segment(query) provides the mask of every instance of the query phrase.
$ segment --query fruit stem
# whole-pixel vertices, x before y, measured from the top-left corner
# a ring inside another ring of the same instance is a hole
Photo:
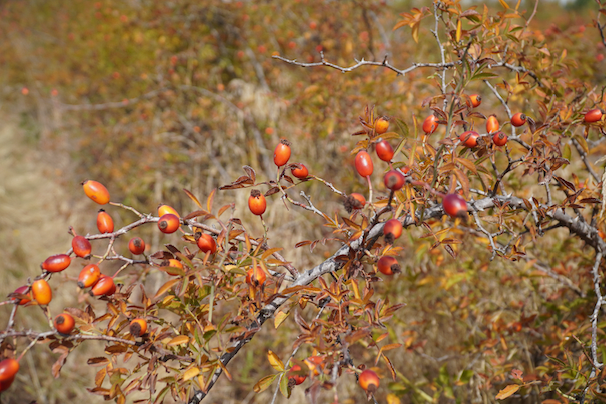
[[[372,203],[373,193],[372,183],[370,177],[371,176],[368,176],[366,177],[369,188],[369,196],[368,203],[374,211],[374,207]]]
[[[131,264],[127,262],[128,263],[126,263],[116,271],[116,272],[112,277],[112,279],[115,279],[118,274],[124,269],[128,267]]]
[[[392,190],[391,189],[390,194],[387,206],[390,207],[391,205],[392,200],[395,192],[396,191]]]
[[[141,218],[143,218],[146,216],[139,212],[135,209],[129,206],[127,206],[121,203],[111,202],[110,200],[109,204],[115,206],[123,208],[131,211]]]
[[[263,237],[265,242],[267,241],[268,237],[267,238],[268,230],[267,226],[264,220],[262,215],[260,215],[260,218],[262,222],[264,230],[264,237]]]

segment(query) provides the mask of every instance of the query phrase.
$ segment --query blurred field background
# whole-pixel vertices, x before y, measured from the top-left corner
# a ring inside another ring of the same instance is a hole
[[[347,74],[325,68],[298,68],[270,58],[273,53],[303,61],[318,61],[320,49],[334,63],[351,66],[355,59],[381,60],[387,52],[393,64],[402,68],[414,62],[437,61],[436,46],[426,28],[418,45],[411,40],[409,28],[392,31],[400,13],[421,5],[411,1],[332,2],[315,0],[263,1],[81,1],[3,1],[0,5],[0,157],[0,238],[3,248],[1,296],[5,296],[39,272],[39,263],[49,255],[66,251],[70,246],[69,225],[82,234],[95,232],[96,205],[83,195],[79,182],[93,178],[107,185],[114,200],[153,214],[158,203],[168,203],[184,214],[196,208],[181,190],[186,187],[203,202],[212,190],[241,176],[243,164],[253,166],[259,178],[274,179],[273,149],[282,136],[293,142],[293,161],[305,163],[312,174],[326,179],[345,192],[365,192],[366,184],[354,173],[350,151],[356,141],[349,135],[359,129],[357,118],[369,104],[381,114],[401,118],[412,127],[412,114],[424,116],[421,100],[437,93],[427,70],[417,70],[402,78],[379,68],[363,68]],[[405,241],[404,273],[381,285],[390,301],[408,303],[386,327],[393,342],[405,342],[405,347],[392,354],[394,363],[406,382],[400,381],[403,402],[455,402],[454,397],[465,397],[468,402],[493,402],[495,388],[488,380],[503,380],[511,367],[534,369],[544,365],[545,350],[525,319],[538,315],[531,323],[553,338],[564,335],[568,318],[571,302],[580,306],[588,302],[562,283],[534,272],[534,261],[514,263],[497,260],[488,264],[488,251],[466,244],[456,261],[440,250],[430,250],[431,240],[417,239],[424,231],[411,228]],[[87,394],[97,369],[86,366],[86,358],[101,354],[100,345],[86,344],[70,356],[59,380],[52,379],[50,368],[56,357],[45,345],[31,349],[12,388],[0,398],[1,403],[103,402],[100,397]],[[591,20],[597,14],[589,1],[570,3],[565,10],[555,3],[542,2],[533,24],[545,37],[571,49],[568,56],[579,60],[578,78],[598,82],[604,78],[603,47]],[[270,348],[284,359],[291,353],[296,327],[290,320],[277,330],[267,326],[229,366],[235,381],[220,380],[205,403],[268,403],[274,388],[255,396],[251,386],[272,371],[264,353]],[[301,269],[317,263],[337,249],[335,244],[318,245],[312,255],[307,247],[293,249],[297,241],[321,239],[331,235],[311,213],[284,206],[277,196],[270,200],[267,218],[272,245],[285,248],[284,255]],[[589,285],[585,272],[574,271],[584,260],[562,262],[556,254],[541,255],[540,251],[579,251],[583,246],[568,242],[564,231],[538,243],[538,257],[583,288]],[[85,298],[73,281],[83,263],[75,262],[61,282],[53,278],[53,314]],[[236,201],[237,216],[260,235],[261,223],[246,210],[247,190],[217,192],[215,207]],[[345,214],[338,197],[321,184],[311,182],[301,187],[324,212]],[[341,402],[352,403],[366,400],[353,381],[343,378],[339,385]],[[44,319],[33,306],[17,326],[45,330]],[[152,251],[162,247],[157,233],[148,228],[136,233],[151,241]],[[359,363],[374,363],[374,350],[353,350]],[[118,227],[134,217],[115,208],[111,211]],[[307,403],[302,388],[297,388],[290,402]],[[498,101],[487,96],[482,107],[487,112]],[[0,306],[0,319],[7,320],[11,307]],[[533,2],[522,2],[522,9],[532,10]],[[386,402],[385,392],[379,391],[379,402]]]

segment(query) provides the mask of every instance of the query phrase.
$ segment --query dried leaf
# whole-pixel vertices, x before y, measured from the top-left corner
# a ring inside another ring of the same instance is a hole
[[[95,385],[99,388],[102,384],[104,380],[107,373],[107,369],[108,368],[104,367],[98,371],[95,376]]]
[[[279,192],[281,192],[280,191],[279,187],[271,187],[264,195],[265,197],[270,196]]]
[[[94,358],[90,358],[87,360],[87,364],[91,366],[103,366],[109,363],[109,359],[105,357],[92,357]]]
[[[513,369],[510,374],[512,379],[516,379],[522,381],[522,377],[523,373],[522,371],[517,369]]]
[[[196,217],[210,215],[210,213],[204,210],[197,210],[195,211],[190,213],[184,217],[183,216],[183,220],[189,220]]]
[[[455,160],[466,168],[468,169],[476,175],[478,174],[476,165],[470,160],[468,159],[456,157]]]
[[[52,366],[51,370],[54,378],[58,378],[60,376],[60,372],[62,367],[65,363],[67,357],[69,353],[69,350],[65,349],[55,349],[57,350],[53,350],[53,352],[57,353],[57,351],[62,352],[62,353]]]
[[[396,371],[392,363],[387,356],[383,355],[382,356],[391,374],[393,380],[395,381],[396,379]]]
[[[308,245],[312,243],[312,241],[306,240],[304,241],[302,241],[295,244],[295,248],[298,248],[303,246]]]
[[[243,166],[243,169],[253,182],[253,184],[256,180],[256,175],[255,170],[251,167],[247,165]]]

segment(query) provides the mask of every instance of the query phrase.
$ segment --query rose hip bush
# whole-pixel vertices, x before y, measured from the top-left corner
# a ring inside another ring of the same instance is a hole
[[[112,179],[124,182],[114,171],[106,181],[84,180],[81,193],[89,198],[97,227],[71,226],[72,246],[42,259],[41,271],[3,301],[6,323],[1,333],[0,392],[10,397],[24,357],[31,350],[50,349],[57,356],[50,372],[57,378],[76,348],[100,340],[105,349],[87,353],[87,365],[99,368],[88,391],[107,400],[145,402],[201,402],[221,377],[238,384],[237,357],[264,330],[271,329],[289,341],[285,350],[271,345],[253,355],[262,376],[248,388],[258,394],[270,388],[272,401],[304,389],[308,401],[356,399],[395,402],[486,402],[503,399],[553,403],[600,401],[604,396],[603,304],[604,232],[604,88],[594,81],[583,45],[569,50],[570,36],[585,32],[533,29],[538,8],[500,1],[499,7],[469,6],[445,0],[402,12],[393,26],[410,59],[391,57],[387,33],[379,28],[385,55],[356,60],[349,36],[313,46],[313,34],[278,41],[271,59],[264,44],[242,51],[252,59],[257,77],[269,87],[264,71],[293,72],[320,82],[301,90],[300,111],[325,102],[348,118],[298,120],[296,124],[316,128],[338,123],[347,136],[328,135],[317,140],[313,153],[331,153],[326,144],[336,144],[349,158],[325,157],[330,170],[315,165],[303,136],[273,136],[271,143],[257,135],[267,152],[244,163],[241,171],[206,194],[181,187],[192,209],[175,209],[170,201],[153,201],[157,209],[113,198]],[[260,125],[241,104],[183,81],[201,79],[204,71],[184,49],[165,59],[167,78],[145,95],[113,102],[70,105],[54,98],[54,107],[64,111],[99,111],[132,107],[143,122],[155,108],[167,108],[160,115],[184,133],[180,147],[193,152],[202,132],[214,125],[204,109],[175,94],[193,91],[230,107],[242,127],[257,133]],[[280,224],[266,220],[272,211],[300,209],[310,227],[322,223],[322,238],[297,240],[273,236]],[[210,27],[244,10],[270,22],[278,4],[254,5],[239,3],[214,11]],[[397,102],[358,96],[354,89],[377,86],[373,80],[386,86],[414,85]],[[331,4],[309,5],[315,16],[327,16],[321,27],[312,19],[307,28],[325,38],[340,27]],[[66,308],[54,306],[54,295],[78,289],[78,303]],[[118,18],[124,24],[167,12],[160,6]],[[359,33],[356,51],[373,50],[372,28]],[[372,3],[358,10],[367,24],[386,6]],[[26,321],[30,310],[40,310],[48,321],[44,329]],[[286,259],[297,248],[309,252],[311,266]],[[194,39],[181,32],[172,45],[195,51]],[[598,6],[593,23],[594,39],[605,46]],[[190,166],[175,157],[175,179],[186,177]],[[224,38],[237,48],[244,39],[236,26]],[[110,19],[112,9],[96,2],[95,18]],[[152,275],[163,281],[155,287],[145,281]],[[299,1],[281,11],[299,10]],[[340,84],[343,91],[324,92]],[[148,147],[165,147],[151,139]],[[150,235],[163,241],[151,244]],[[347,106],[357,106],[353,117]]]

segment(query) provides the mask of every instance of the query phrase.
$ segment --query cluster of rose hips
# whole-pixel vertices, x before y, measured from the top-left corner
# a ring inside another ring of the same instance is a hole
[[[366,391],[369,395],[373,394],[379,388],[380,380],[376,372],[370,369],[364,369],[358,376],[358,383],[362,389]],[[295,364],[290,369],[287,374],[289,385],[291,388],[304,382],[307,378],[307,372],[305,372],[299,364]],[[322,356],[314,355],[304,360],[305,365],[309,368],[309,372],[315,376],[317,376],[325,371],[325,360]]]
[[[71,254],[86,259],[91,258],[92,246],[89,240],[70,229],[73,235],[71,246],[73,250],[66,254],[52,255],[42,262],[41,267],[44,272],[28,286],[24,285],[18,288],[9,296],[13,303],[20,306],[34,304],[45,306],[51,302],[53,297],[52,291],[47,279],[50,274],[61,272],[67,269],[73,260]],[[112,296],[117,289],[114,279],[117,273],[113,277],[102,274],[98,264],[90,263],[82,268],[78,276],[77,284],[81,289],[89,288],[90,296]],[[158,229],[165,234],[175,233],[180,227],[181,218],[178,212],[169,205],[161,204],[158,208]],[[88,180],[82,183],[84,193],[92,200],[101,205],[110,204],[110,194],[106,187],[97,181]],[[9,389],[19,368],[19,360],[7,358],[0,362],[0,392]],[[64,312],[54,318],[53,325],[57,333],[66,337],[71,336],[77,322],[71,314]],[[263,286],[266,280],[265,270],[259,265],[254,265],[247,271],[246,280],[253,290]],[[214,254],[217,250],[216,240],[209,234],[197,232],[195,236],[197,247],[205,254]],[[101,208],[97,215],[97,228],[101,234],[114,233],[114,222],[110,215]],[[146,334],[148,327],[147,321],[141,317],[130,320],[129,331],[133,337],[140,337]],[[168,259],[164,264],[164,271],[168,274],[174,276],[182,275],[184,270],[183,264],[178,259]],[[254,213],[261,215],[265,210],[265,196],[253,192],[249,205]],[[129,251],[135,255],[144,254],[146,247],[144,240],[139,237],[132,237],[128,244]],[[289,143],[284,141],[276,159],[276,164],[287,161],[290,155]],[[300,163],[292,166],[293,175],[299,178],[306,178],[308,174],[307,168]],[[259,203],[255,205],[254,195],[258,197]]]
[[[256,189],[252,189],[248,201],[248,205],[250,210],[254,215],[261,216],[265,213],[267,205],[265,195]],[[274,150],[274,162],[279,169],[284,166],[286,166],[291,156],[290,142],[285,139],[281,139],[281,140]],[[306,180],[309,176],[309,170],[303,163],[295,163],[287,166],[286,168],[290,168],[292,175],[301,180]]]
[[[25,285],[18,288],[9,296],[14,303],[21,306],[31,304],[33,299],[38,305],[47,306],[52,300],[53,296],[51,288],[47,280],[47,275],[64,271],[69,267],[72,261],[71,254],[57,254],[49,257],[42,262],[41,267],[44,273],[29,286]],[[113,277],[102,274],[97,264],[91,263],[82,268],[78,277],[77,284],[81,289],[90,288],[89,295],[94,296],[112,296],[117,290]],[[159,220],[158,227],[163,233],[171,233],[179,229],[180,221],[178,213],[171,207],[167,205],[160,205],[158,209]],[[0,362],[0,392],[9,388],[20,367],[17,359],[7,358]],[[87,196],[98,204],[104,205],[110,202],[110,194],[106,187],[97,181],[83,181],[83,190]],[[53,325],[57,333],[64,336],[70,336],[75,327],[76,322],[71,314],[65,312],[56,316],[53,321]],[[72,251],[75,256],[87,259],[91,257],[92,247],[90,241],[84,236],[74,234],[72,241]],[[97,227],[101,234],[114,232],[114,222],[108,213],[101,209],[97,215]],[[137,337],[143,336],[147,331],[147,321],[142,318],[135,318],[130,321],[129,330],[132,336]],[[215,240],[209,234],[201,234],[197,242],[198,247],[204,252],[214,253],[216,249]],[[139,237],[132,237],[127,245],[133,255],[143,255],[146,246],[144,241]],[[183,266],[178,260],[172,259],[168,261],[168,268],[179,268],[182,272]],[[168,270],[166,272],[172,275],[179,275]]]
[[[389,199],[390,203],[394,193],[403,188],[410,171],[408,165],[398,169],[393,169],[392,162],[394,155],[394,150],[387,140],[378,137],[388,131],[389,121],[385,116],[376,119],[371,128],[370,138],[377,138],[375,142],[375,150],[378,158],[388,164],[391,168],[384,174],[383,181],[385,186],[391,193]],[[458,194],[448,194],[443,197],[443,208],[446,214],[452,217],[463,217],[467,211],[466,201]],[[365,150],[360,150],[355,156],[355,168],[358,174],[367,179],[370,187],[370,177],[373,173],[374,167],[370,154]],[[402,222],[395,217],[386,221],[383,228],[385,239],[388,244],[393,244],[394,240],[400,237],[402,233]],[[393,275],[401,270],[396,258],[392,256],[386,255],[380,258],[377,263],[377,270],[386,275]],[[364,196],[353,192],[347,199],[345,206],[348,211],[361,209],[367,204]],[[424,121],[423,128],[427,135],[434,133],[438,126],[437,118],[433,114]],[[480,104],[480,96],[473,96],[472,99],[476,106]],[[492,120],[489,122],[497,122]]]
[[[285,169],[290,169],[293,176],[301,180],[309,179],[309,170],[304,164],[298,163],[287,165],[292,153],[290,144],[286,139],[282,139],[274,151],[274,162],[279,170],[286,165]],[[252,189],[248,201],[249,210],[255,215],[261,216],[265,213],[267,204],[265,196],[258,189]],[[371,394],[375,392],[379,385],[379,378],[373,370],[367,369],[360,373],[358,378],[359,384],[367,393]],[[263,269],[259,265],[254,265],[247,271],[246,282],[250,285],[256,287],[262,286],[267,278]],[[298,363],[291,367],[287,373],[290,388],[302,384],[307,378],[307,374]],[[313,355],[303,361],[315,377],[324,372],[325,365],[323,356]],[[396,218],[387,222],[385,226],[386,238],[392,241],[402,235],[402,225]],[[390,162],[395,152],[387,141],[379,141],[376,146],[377,153],[382,160]],[[387,188],[400,189],[404,184],[404,178],[399,171],[392,170],[386,177],[385,182],[391,184]],[[373,170],[372,160],[365,151],[367,157],[356,157],[356,168],[370,176]],[[352,205],[352,209],[362,209],[366,204],[366,200],[362,194],[352,193],[347,199]],[[380,271],[386,274],[392,274],[399,271],[399,265],[385,264],[385,260],[380,260],[378,265]],[[385,133],[389,125],[389,121],[383,117],[376,121],[376,133]],[[395,261],[394,257],[384,257]],[[409,171],[406,167],[405,173]]]

